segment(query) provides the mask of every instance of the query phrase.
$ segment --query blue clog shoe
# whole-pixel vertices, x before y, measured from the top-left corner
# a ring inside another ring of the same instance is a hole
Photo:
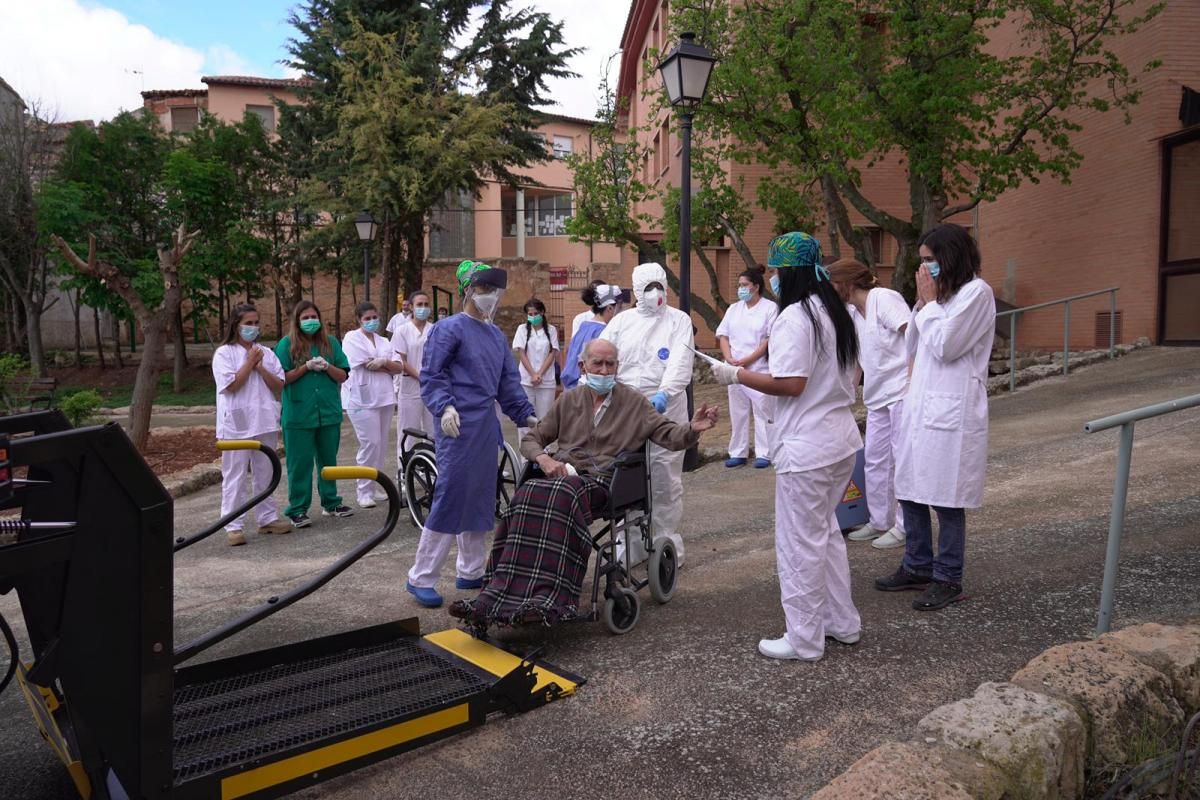
[[[458,576],[455,581],[455,588],[461,590],[478,590],[483,588],[483,578],[471,579],[466,579]]]
[[[408,592],[412,594],[420,605],[427,608],[437,608],[442,605],[443,599],[436,589],[425,587],[418,587],[414,586],[410,583],[406,582],[406,588]]]
[[[771,466],[771,462],[769,459],[760,457],[755,459],[754,464],[755,469],[762,469],[767,468]]]
[[[725,467],[730,468],[734,468],[743,466],[747,464],[747,458],[731,457],[724,462]]]

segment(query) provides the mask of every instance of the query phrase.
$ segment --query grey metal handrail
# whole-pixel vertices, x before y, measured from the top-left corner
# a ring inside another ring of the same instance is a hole
[[[1134,432],[1134,424],[1138,421],[1194,407],[1200,406],[1200,393],[1116,414],[1086,423],[1083,430],[1087,433],[1093,433],[1120,426],[1120,433],[1116,472],[1110,516],[1110,524],[1096,634],[1100,635],[1110,629],[1114,602],[1115,584],[1123,529]]]
[[[1016,330],[1018,316],[1023,313],[1058,305],[1064,305],[1064,333],[1063,372],[1064,376],[1069,374],[1069,342],[1070,320],[1070,303],[1076,301],[1108,293],[1110,297],[1110,315],[1109,330],[1110,334],[1109,359],[1115,358],[1115,330],[1116,296],[1119,287],[1104,289],[997,313],[996,318],[1008,316],[1010,323],[1009,347],[1010,353],[1010,393],[1015,392],[1016,386]]]

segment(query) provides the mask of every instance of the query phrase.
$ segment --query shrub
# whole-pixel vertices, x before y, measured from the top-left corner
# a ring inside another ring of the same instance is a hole
[[[97,391],[88,389],[76,392],[61,400],[58,405],[73,427],[79,427],[93,423],[97,410],[103,405],[103,399]]]

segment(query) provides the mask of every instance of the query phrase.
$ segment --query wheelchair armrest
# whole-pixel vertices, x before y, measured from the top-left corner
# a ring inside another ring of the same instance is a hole
[[[639,468],[645,465],[645,452],[643,451],[622,452],[613,460],[612,467],[618,470]]]
[[[648,469],[644,450],[619,454],[613,463],[613,472],[609,484],[610,502],[614,512],[644,504],[648,494]]]

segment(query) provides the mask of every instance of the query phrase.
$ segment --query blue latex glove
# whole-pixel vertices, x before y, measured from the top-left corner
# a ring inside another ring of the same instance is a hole
[[[651,399],[651,403],[658,413],[663,414],[667,408],[667,395],[663,392],[659,390]]]

